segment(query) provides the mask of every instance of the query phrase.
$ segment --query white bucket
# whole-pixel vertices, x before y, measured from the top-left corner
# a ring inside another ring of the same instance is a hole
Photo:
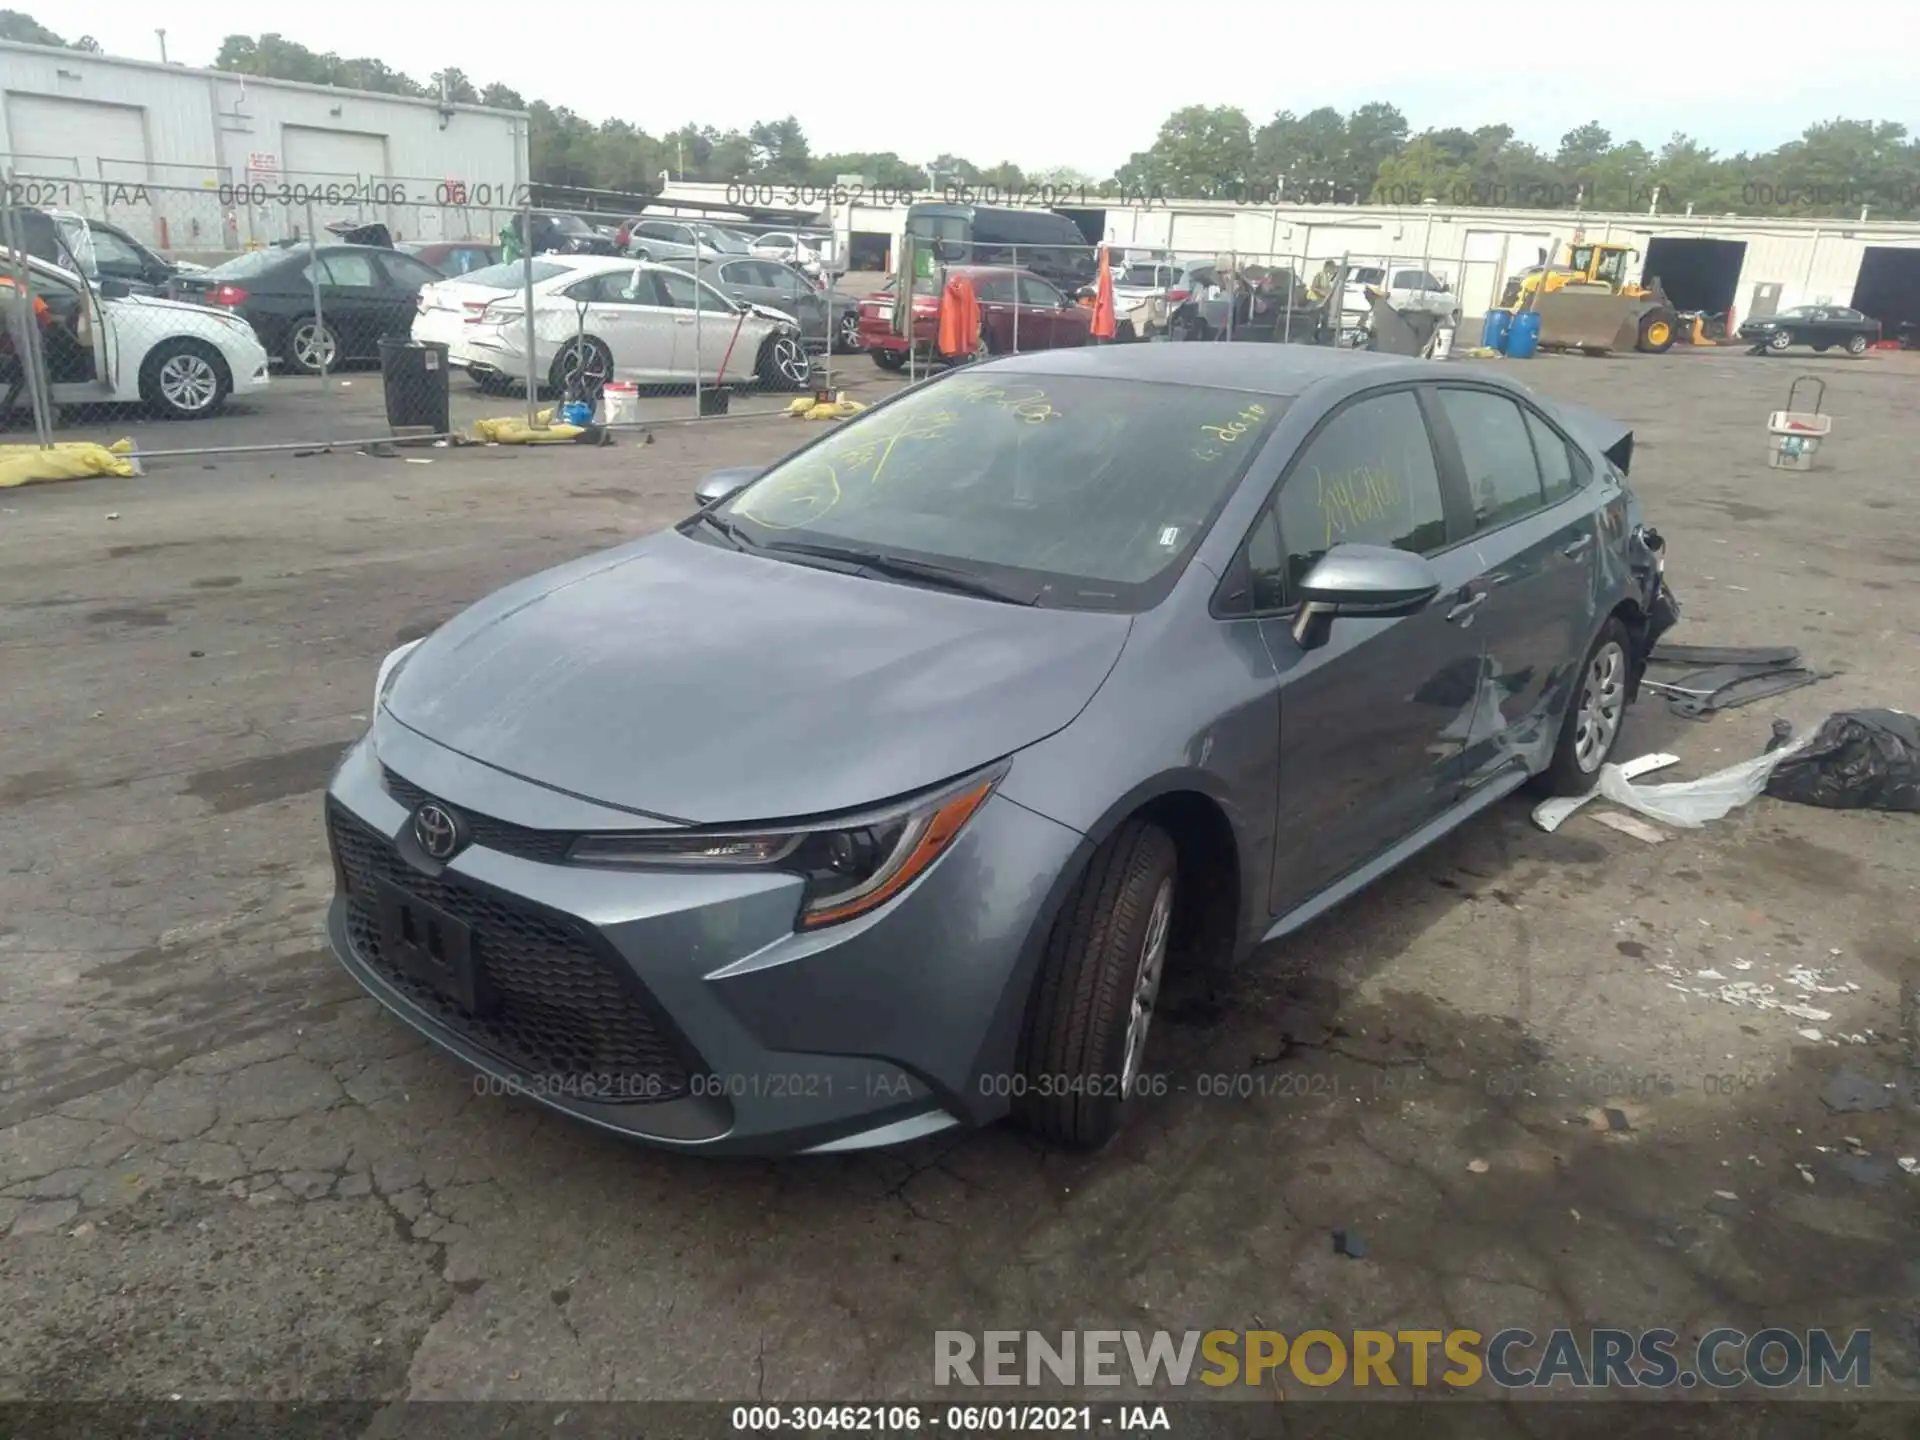
[[[1454,336],[1454,328],[1450,326],[1437,327],[1434,336],[1431,358],[1437,361],[1449,359]]]
[[[625,382],[608,382],[603,389],[603,423],[609,425],[635,423],[638,419],[638,388],[636,384]]]

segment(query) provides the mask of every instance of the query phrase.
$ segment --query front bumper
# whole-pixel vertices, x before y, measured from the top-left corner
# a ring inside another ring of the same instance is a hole
[[[327,930],[338,961],[386,1008],[480,1073],[475,1087],[525,1096],[596,1126],[664,1146],[720,1153],[785,1153],[891,1144],[958,1124],[986,1124],[1006,1112],[1005,1083],[1049,911],[1063,887],[1045,881],[1077,870],[1083,837],[998,795],[987,802],[948,852],[900,896],[862,919],[806,935],[793,930],[800,881],[775,873],[612,870],[563,864],[564,836],[621,825],[618,815],[505,774],[431,743],[381,714],[372,734],[347,753],[327,790],[327,823],[337,879]],[[492,999],[476,1013],[406,969],[390,954],[374,909],[378,879],[472,928],[473,952]],[[410,840],[411,812],[428,795],[471,816],[475,841],[440,868]]]

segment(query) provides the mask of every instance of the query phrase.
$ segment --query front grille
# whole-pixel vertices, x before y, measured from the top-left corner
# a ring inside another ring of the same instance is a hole
[[[453,806],[468,823],[474,845],[538,862],[558,864],[564,860],[577,835],[572,832],[535,829],[476,814],[461,806]],[[429,800],[438,798],[383,766],[382,771],[386,789],[395,800],[410,810]]]
[[[420,873],[402,859],[393,843],[329,801],[327,815],[330,841],[343,882],[349,937],[356,954],[418,1009],[520,1073],[532,1093],[611,1103],[653,1103],[685,1097],[700,1064],[638,981],[607,957],[583,925],[447,873],[433,878]],[[474,1014],[384,953],[374,896],[374,879],[385,880],[470,927],[475,964],[483,971],[493,1000],[484,1014]]]

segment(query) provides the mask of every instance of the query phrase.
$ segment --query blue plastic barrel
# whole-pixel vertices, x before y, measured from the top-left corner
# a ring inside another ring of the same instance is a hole
[[[1540,330],[1540,315],[1536,312],[1530,311],[1514,317],[1508,331],[1506,353],[1510,359],[1532,359],[1537,352]]]
[[[1504,351],[1508,342],[1509,330],[1513,317],[1509,312],[1502,310],[1492,310],[1487,313],[1484,319],[1481,346],[1498,351]]]

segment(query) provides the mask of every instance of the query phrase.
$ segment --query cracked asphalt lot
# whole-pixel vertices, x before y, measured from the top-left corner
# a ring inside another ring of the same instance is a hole
[[[1581,816],[1547,836],[1515,799],[1231,977],[1184,977],[1153,1063],[1170,1083],[1107,1154],[1049,1154],[1011,1129],[939,1138],[897,1153],[779,1163],[715,1162],[629,1147],[474,1083],[359,993],[327,955],[320,926],[331,883],[318,795],[336,755],[362,728],[377,658],[507,580],[673,520],[706,469],[779,455],[801,432],[787,421],[733,421],[604,450],[438,452],[431,468],[347,455],[173,461],[143,478],[0,491],[0,636],[6,745],[0,756],[0,1382],[6,1398],[931,1398],[935,1329],[1671,1326],[1871,1326],[1876,1394],[1920,1394],[1920,1181],[1894,1162],[1920,1151],[1916,911],[1920,818],[1755,805],[1654,846]],[[1538,360],[1529,381],[1637,423],[1636,485],[1666,535],[1691,643],[1797,645],[1838,677],[1702,724],[1639,706],[1623,754],[1672,748],[1696,774],[1757,752],[1776,713],[1806,726],[1847,705],[1918,705],[1915,355],[1826,362],[1835,432],[1812,475],[1768,471],[1762,422],[1800,362],[1681,352],[1664,359]],[[1821,1025],[1723,1001],[1706,970],[1832,1011]],[[1842,1068],[1867,1079],[1876,1109],[1835,1114],[1820,1095]],[[1333,1253],[1333,1228],[1365,1236],[1364,1261]]]

